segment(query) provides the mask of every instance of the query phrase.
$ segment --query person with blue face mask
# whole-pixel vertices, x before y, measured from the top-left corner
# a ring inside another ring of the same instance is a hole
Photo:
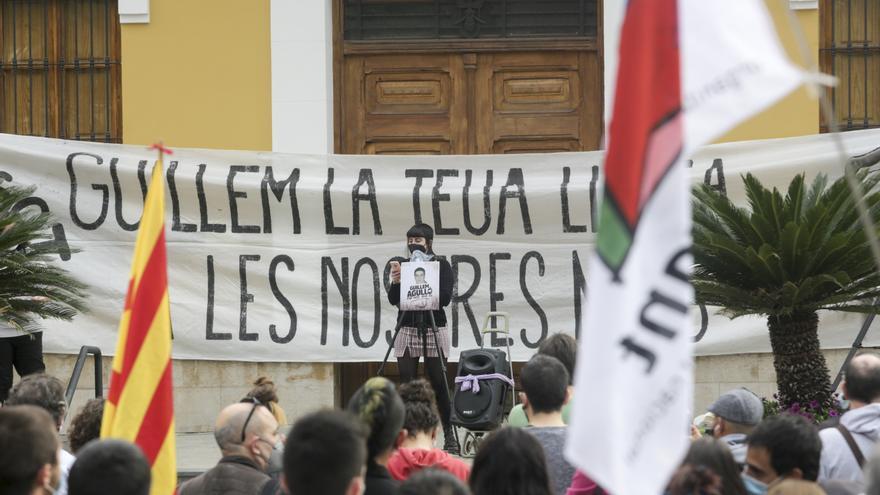
[[[819,463],[822,446],[816,427],[801,416],[782,414],[766,419],[758,425],[748,438],[748,447],[746,455],[746,466],[742,477],[748,493],[758,495],[766,493],[768,488],[784,479],[802,479],[816,482],[819,470]]]

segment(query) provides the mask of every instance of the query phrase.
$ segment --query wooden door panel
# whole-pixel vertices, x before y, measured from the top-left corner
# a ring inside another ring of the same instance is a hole
[[[366,114],[374,115],[448,114],[451,82],[450,73],[442,71],[432,71],[417,73],[406,72],[376,73],[367,74],[365,78],[366,104]]]
[[[535,112],[548,113],[561,112],[565,113],[577,111],[580,103],[579,76],[577,70],[561,71],[527,71],[504,69],[496,72],[493,77],[494,108],[496,112],[508,114],[513,113],[531,113]]]
[[[354,55],[345,57],[341,115],[345,121],[342,139],[343,153],[394,154],[445,154],[573,151],[597,149],[601,138],[602,101],[601,88],[602,80],[598,53],[594,51],[541,51],[533,52],[420,54],[416,55]]]
[[[580,141],[574,138],[569,139],[536,139],[532,140],[522,139],[515,139],[496,141],[492,152],[498,154],[533,153],[570,152],[579,151],[581,148]]]
[[[537,115],[533,114],[521,115],[509,115],[498,112],[493,117],[494,141],[507,140],[514,138],[543,139],[556,139],[563,137],[578,140],[580,132],[580,117],[576,115]]]
[[[428,55],[367,55],[346,57],[342,96],[342,111],[344,126],[342,151],[346,153],[385,154],[464,153],[466,148],[465,88],[463,82],[463,67],[460,56],[449,54],[432,54]]]
[[[595,52],[482,53],[478,58],[476,74],[476,121],[471,124],[476,125],[477,153],[490,153],[573,151],[597,149],[601,124],[601,90],[601,73],[589,58],[598,58]]]
[[[431,155],[450,154],[451,147],[449,142],[441,139],[433,141],[425,139],[412,141],[396,140],[375,141],[366,143],[365,150],[367,154],[426,155]]]

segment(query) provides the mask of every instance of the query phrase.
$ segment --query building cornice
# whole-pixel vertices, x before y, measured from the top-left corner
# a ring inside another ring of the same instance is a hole
[[[150,23],[150,0],[119,0],[118,5],[120,24]]]

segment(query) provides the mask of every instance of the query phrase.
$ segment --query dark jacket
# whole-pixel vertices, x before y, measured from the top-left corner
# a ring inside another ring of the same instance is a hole
[[[452,295],[452,291],[455,280],[455,276],[450,264],[446,259],[435,255],[435,259],[440,263],[439,290],[440,309],[433,311],[435,323],[438,328],[446,325],[447,321],[445,312],[442,308],[446,307],[451,301]],[[392,283],[388,292],[388,299],[391,304],[397,306],[400,301],[400,283]],[[409,311],[404,317],[402,326],[417,327],[418,325],[417,315]],[[430,328],[430,320],[425,320],[425,329]],[[400,317],[400,312],[398,312],[398,320]]]
[[[365,490],[364,495],[395,495],[398,490],[399,482],[393,479],[386,468],[377,464],[371,459],[367,463],[367,467],[365,479]]]
[[[182,484],[178,491],[178,495],[249,495],[258,494],[265,484],[270,481],[270,477],[265,473],[251,460],[242,456],[228,456],[222,458],[215,467],[197,477]]]

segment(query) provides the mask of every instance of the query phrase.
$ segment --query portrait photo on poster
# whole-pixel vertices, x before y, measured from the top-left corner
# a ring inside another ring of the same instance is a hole
[[[400,310],[405,311],[439,310],[439,262],[433,261],[426,262],[407,262],[401,263],[401,289]]]

